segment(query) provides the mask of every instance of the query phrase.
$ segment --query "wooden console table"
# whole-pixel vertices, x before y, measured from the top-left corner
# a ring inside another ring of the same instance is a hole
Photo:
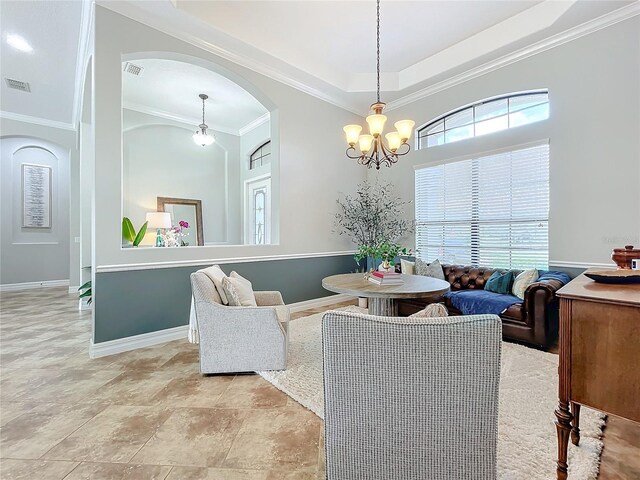
[[[555,412],[558,444],[557,479],[563,480],[567,478],[567,454],[569,435],[573,444],[578,445],[580,439],[579,418],[581,405],[640,423],[640,285],[613,285],[596,283],[581,274],[556,293],[560,297],[559,368],[559,403]]]

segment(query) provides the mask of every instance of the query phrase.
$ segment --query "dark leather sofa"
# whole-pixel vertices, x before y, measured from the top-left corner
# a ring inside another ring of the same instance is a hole
[[[559,304],[555,292],[564,285],[557,279],[547,279],[543,276],[541,280],[529,286],[526,291],[523,302],[512,306],[500,315],[503,327],[503,338],[527,344],[538,348],[547,349],[556,342],[558,331],[558,322]],[[443,265],[444,277],[451,285],[451,290],[474,289],[483,289],[485,283],[497,269],[491,269],[479,267],[454,265]],[[424,308],[428,302],[420,299],[403,299],[399,305],[399,314],[405,316],[412,314]],[[453,307],[449,299],[444,298],[440,300],[445,304],[451,315],[461,315],[459,311]],[[512,270],[515,276],[522,272],[518,270]]]

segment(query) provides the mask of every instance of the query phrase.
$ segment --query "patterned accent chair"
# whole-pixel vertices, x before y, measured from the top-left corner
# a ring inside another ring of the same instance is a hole
[[[195,311],[200,340],[200,372],[203,374],[279,370],[286,369],[288,338],[289,309],[284,303],[280,292],[272,291],[254,292],[258,307],[236,306],[223,306],[214,284],[206,274],[194,271],[191,275],[191,280]]]
[[[496,480],[496,470],[501,341],[501,321],[497,315],[485,315],[430,318],[382,317],[331,310],[324,315],[322,324],[324,368],[326,465],[328,480]]]

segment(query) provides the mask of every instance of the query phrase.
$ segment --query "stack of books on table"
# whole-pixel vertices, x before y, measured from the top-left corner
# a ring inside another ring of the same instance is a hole
[[[395,285],[399,285],[403,284],[403,280],[401,274],[393,272],[387,272],[373,271],[368,280],[374,284],[386,286]]]

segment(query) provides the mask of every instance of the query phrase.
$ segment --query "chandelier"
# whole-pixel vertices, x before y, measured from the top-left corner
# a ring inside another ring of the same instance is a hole
[[[195,143],[204,147],[210,145],[215,142],[215,137],[207,133],[208,126],[205,122],[205,100],[208,99],[208,95],[204,94],[200,94],[199,97],[202,101],[202,122],[199,126],[199,130],[196,130],[192,137]]]
[[[370,107],[373,113],[365,118],[369,128],[369,134],[360,134],[363,128],[359,125],[348,125],[343,128],[349,147],[346,151],[347,157],[358,160],[359,164],[364,165],[370,168],[374,166],[378,171],[383,164],[389,167],[398,161],[399,156],[406,155],[411,149],[407,142],[411,135],[415,122],[411,120],[404,120],[398,121],[394,124],[396,131],[385,134],[386,146],[382,136],[387,117],[382,113],[385,105],[380,99],[380,0],[377,0],[377,101]],[[358,149],[355,148],[358,143]],[[357,153],[359,148],[360,154]]]

